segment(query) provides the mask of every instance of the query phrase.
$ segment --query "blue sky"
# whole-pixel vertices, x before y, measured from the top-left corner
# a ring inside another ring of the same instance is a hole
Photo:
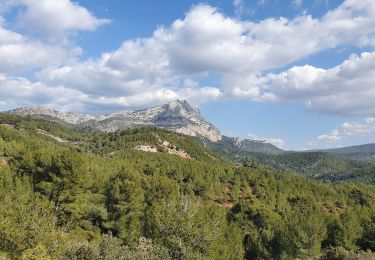
[[[185,99],[201,109],[202,115],[227,135],[267,140],[285,149],[310,149],[343,146],[374,142],[375,130],[375,2],[371,0],[358,1],[314,0],[227,0],[211,1],[163,0],[159,1],[71,0],[0,0],[0,111],[22,106],[45,105],[66,111],[93,113],[103,113],[121,110],[147,107],[177,99]]]

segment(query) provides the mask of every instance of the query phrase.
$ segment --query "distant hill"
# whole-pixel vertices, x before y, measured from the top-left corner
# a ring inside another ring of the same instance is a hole
[[[307,177],[315,179],[319,179],[333,181],[339,181],[358,180],[370,183],[375,184],[375,166],[371,163],[342,158],[338,156],[325,152],[286,152],[278,154],[273,154],[258,152],[249,152],[237,150],[227,150],[215,149],[218,147],[210,147],[217,153],[231,161],[245,165],[266,165],[272,168],[285,172],[294,172]]]
[[[367,144],[352,146],[340,148],[332,149],[328,149],[320,150],[343,158],[355,160],[375,163],[375,144],[373,143],[371,144]]]

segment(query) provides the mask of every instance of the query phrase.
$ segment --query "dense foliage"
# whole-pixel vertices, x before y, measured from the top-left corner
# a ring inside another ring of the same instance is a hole
[[[191,139],[179,134],[156,129],[138,129],[112,133],[80,133],[51,122],[0,114],[0,259],[244,259],[262,259],[267,258],[286,259],[315,257],[330,258],[375,251],[375,188],[361,183],[330,184],[276,171],[256,164],[235,165],[224,160]],[[157,152],[146,152],[133,149],[140,145],[148,145],[157,148]],[[188,159],[169,153],[169,147],[190,154]]]
[[[367,144],[352,146],[339,148],[322,150],[324,151],[343,158],[348,159],[373,163],[375,163],[375,144],[373,143],[369,143],[371,144]]]
[[[375,165],[370,162],[361,161],[343,158],[326,152],[317,151],[305,152],[287,152],[280,154],[274,154],[254,152],[243,151],[239,149],[221,149],[220,145],[210,146],[213,150],[228,160],[236,163],[245,164],[257,164],[266,165],[274,169],[286,172],[294,172],[313,179],[327,180],[335,182],[340,181],[356,180],[368,183],[375,184]]]

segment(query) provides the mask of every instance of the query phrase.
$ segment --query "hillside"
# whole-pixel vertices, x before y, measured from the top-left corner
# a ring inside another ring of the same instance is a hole
[[[239,166],[225,161],[192,139],[180,134],[154,128],[134,129],[112,133],[81,133],[52,122],[0,113],[0,220],[0,257],[7,259],[219,259],[257,259],[268,258],[285,259],[362,254],[367,250],[374,251],[375,188],[358,183],[345,183],[334,185],[308,179],[291,174],[283,173],[258,165]]]
[[[210,148],[214,151],[230,161],[237,163],[250,165],[255,164],[266,165],[274,169],[286,172],[293,172],[310,178],[333,181],[345,181],[356,180],[368,183],[375,184],[375,166],[371,163],[343,158],[326,152],[286,152],[279,154],[273,154],[261,152],[249,152],[236,149],[223,149],[219,146],[210,145]]]
[[[211,142],[206,139],[198,139],[205,147],[226,159],[237,164],[254,165],[264,165],[283,172],[293,172],[311,178],[332,181],[351,181],[356,180],[365,182],[371,184],[375,184],[375,167],[372,163],[358,159],[346,158],[342,155],[351,149],[344,148],[338,149],[338,151],[333,150],[331,153],[324,150],[320,151],[292,152],[285,151],[276,147],[271,144],[247,140],[241,140],[241,143],[246,145],[239,146],[235,138],[224,137],[220,142]],[[358,155],[360,151],[365,151],[361,147],[360,149],[352,150],[353,154]],[[369,144],[368,151],[369,153],[372,149]],[[337,153],[342,150],[341,154]]]
[[[323,151],[343,158],[361,161],[370,162],[375,163],[375,144],[364,144],[362,145],[352,146],[340,148],[332,149],[327,149],[321,151]]]

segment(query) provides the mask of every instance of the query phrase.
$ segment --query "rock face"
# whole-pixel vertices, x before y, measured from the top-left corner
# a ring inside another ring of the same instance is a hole
[[[104,115],[92,115],[60,112],[49,108],[38,106],[15,109],[8,112],[24,116],[29,115],[35,117],[47,119],[85,128],[93,128],[101,131],[110,132],[131,128],[142,127],[157,127],[172,130],[190,136],[204,137],[213,142],[217,142],[222,139],[222,135],[214,126],[203,119],[198,109],[193,107],[186,101],[175,100],[169,103],[153,107],[148,109],[129,111],[125,111]]]
[[[285,151],[263,140],[254,140],[244,139],[236,137],[237,138],[227,138],[232,144],[234,146],[240,150],[245,151],[262,153],[271,154],[280,154],[285,153]]]
[[[237,152],[251,152],[269,154],[282,154],[288,152],[279,148],[272,144],[262,140],[254,140],[244,139],[237,137],[229,137],[223,135],[221,140],[217,142],[212,142],[202,141],[203,145],[208,148],[219,153],[219,154],[223,152],[227,152],[235,154]]]

